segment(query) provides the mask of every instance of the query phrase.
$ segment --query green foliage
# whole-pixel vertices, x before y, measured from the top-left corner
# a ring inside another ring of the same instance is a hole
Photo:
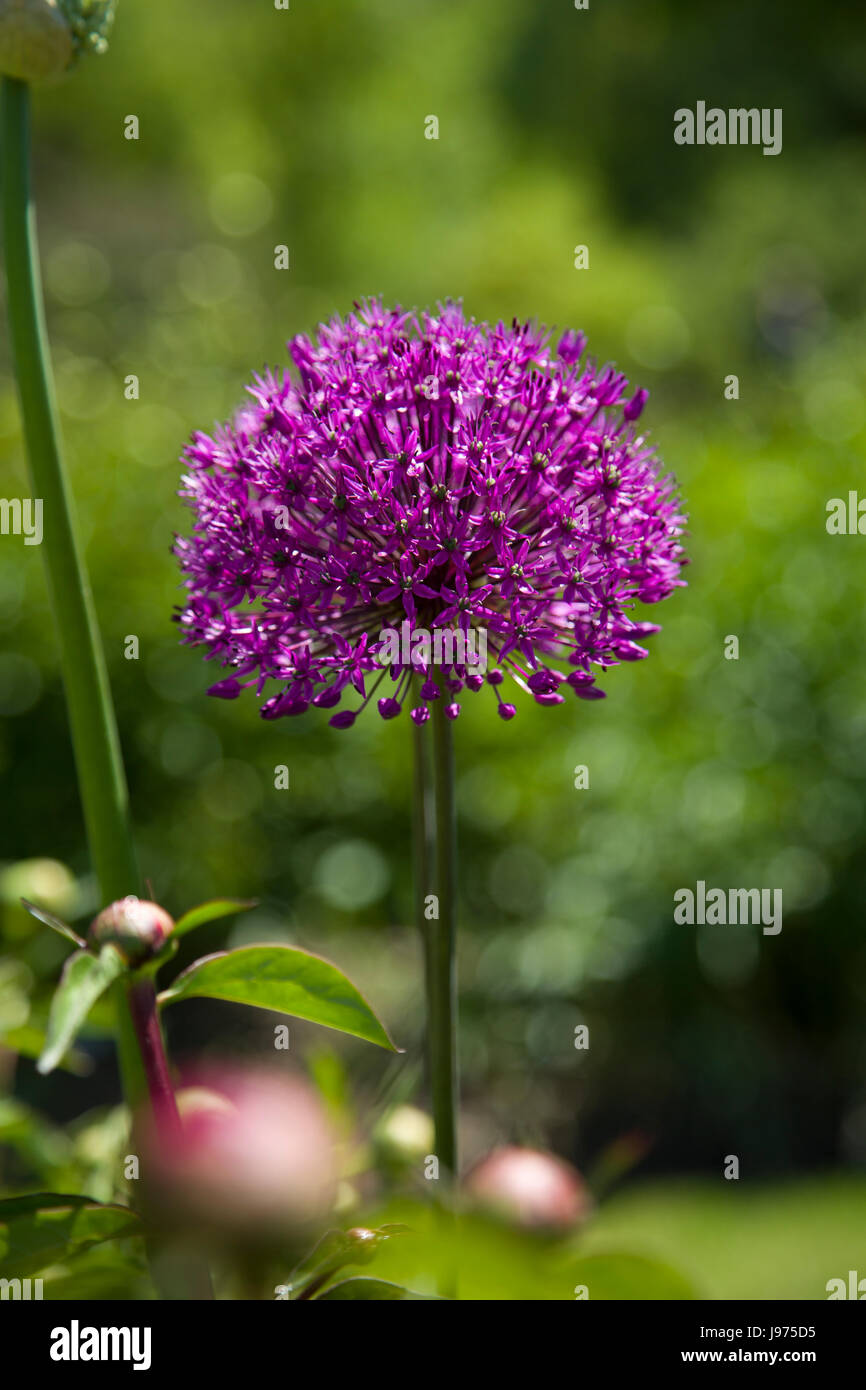
[[[426,1296],[436,1296],[456,1285],[456,1295],[462,1300],[565,1301],[578,1299],[603,1300],[691,1299],[698,1296],[694,1285],[667,1261],[652,1255],[629,1253],[621,1247],[584,1253],[582,1239],[557,1238],[515,1229],[466,1212],[452,1222],[439,1210],[426,1204],[401,1202],[387,1208],[387,1217],[400,1219],[408,1229],[397,1239],[377,1248],[367,1274]]]
[[[252,901],[228,900],[212,900],[187,911],[176,921],[172,938],[180,937],[199,926],[229,915],[251,908],[256,904]]]
[[[38,1193],[0,1201],[0,1277],[26,1277],[59,1261],[65,1261],[100,1244],[133,1233],[138,1228],[138,1218],[127,1208],[98,1204],[84,1197],[46,1193]]]
[[[332,1285],[319,1296],[320,1300],[330,1301],[363,1300],[388,1301],[426,1301],[430,1296],[415,1294],[393,1283],[366,1277],[355,1277]]]
[[[50,912],[31,903],[22,898],[22,906],[35,918],[69,940],[82,949],[86,949],[86,941],[76,933],[67,924]]]
[[[44,1075],[51,1071],[60,1061],[82,1027],[92,1006],[108,989],[111,985],[127,972],[127,965],[112,945],[104,945],[97,955],[87,951],[76,951],[67,961],[52,1001],[44,1049],[37,1064],[37,1070]]]
[[[250,946],[203,958],[185,970],[159,998],[162,1004],[195,997],[205,997],[247,1004],[304,1019],[378,1044],[393,1051],[394,1047],[381,1023],[351,982],[331,963],[301,950],[277,946]]]
[[[857,1248],[866,1217],[866,1182],[862,1174],[823,1173],[810,1178],[759,1183],[689,1180],[644,1182],[615,1195],[601,1207],[582,1240],[582,1248],[589,1254],[622,1247],[676,1267],[697,1288],[699,1298],[714,1300],[824,1300],[827,1280],[863,1266]]]
[[[322,1297],[321,1289],[332,1286],[332,1282],[347,1266],[369,1264],[375,1259],[377,1251],[388,1241],[408,1231],[405,1225],[391,1223],[374,1229],[354,1228],[348,1231],[330,1230],[292,1271],[286,1289],[290,1299],[304,1300]]]

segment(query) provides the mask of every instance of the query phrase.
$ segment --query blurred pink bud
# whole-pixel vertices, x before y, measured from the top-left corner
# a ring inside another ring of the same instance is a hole
[[[465,1189],[477,1203],[525,1228],[560,1232],[568,1230],[585,1220],[592,1206],[589,1192],[579,1172],[568,1163],[554,1155],[533,1149],[509,1146],[495,1150],[472,1169],[465,1182]]]
[[[338,1176],[334,1137],[316,1092],[299,1078],[260,1072],[226,1070],[201,1076],[201,1083],[176,1093],[182,1128],[174,1142],[151,1137],[146,1173],[156,1209],[173,1224],[188,1228],[204,1228],[229,1238],[274,1239],[318,1225],[327,1218],[335,1200]]]

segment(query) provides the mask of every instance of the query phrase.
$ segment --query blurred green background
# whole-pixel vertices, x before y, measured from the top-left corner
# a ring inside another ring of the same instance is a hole
[[[291,941],[334,957],[379,1008],[407,1055],[391,1063],[361,1044],[337,1042],[363,1113],[422,1095],[420,954],[410,926],[409,725],[369,719],[339,735],[318,715],[268,725],[250,699],[227,705],[204,696],[214,670],[178,644],[170,613],[180,597],[170,540],[188,524],[176,492],[185,437],[232,413],[253,370],[284,363],[284,341],[368,293],[410,306],[458,296],[477,318],[531,317],[587,331],[591,350],[652,392],[645,422],[681,483],[691,517],[689,587],[646,615],[664,624],[647,662],[610,672],[605,703],[540,710],[518,696],[518,719],[503,726],[484,697],[467,697],[457,729],[462,872],[461,985],[466,1157],[504,1139],[553,1147],[592,1176],[612,1171],[622,1150],[643,1156],[597,1223],[685,1266],[714,1297],[822,1297],[825,1280],[861,1263],[866,1151],[866,943],[863,932],[866,753],[862,537],[826,534],[826,501],[862,488],[865,413],[866,41],[860,5],[786,0],[699,8],[682,0],[623,0],[577,12],[569,0],[294,0],[288,13],[251,0],[121,1],[111,49],[36,102],[36,181],[46,292],[67,450],[119,714],[143,867],[157,899],[175,912],[214,894],[258,897],[255,912],[205,930],[185,953],[256,939]],[[14,905],[21,891],[84,919],[97,905],[87,860],[39,549],[7,535],[0,543],[0,741],[5,1029],[38,1027],[64,951]],[[3,1056],[20,1108],[6,1111],[7,1184],[26,1188],[43,1160],[15,1129],[29,1104],[63,1122],[114,1097],[110,1047],[95,1031],[91,1073],[37,1081],[31,1062]],[[784,109],[784,149],[676,147],[672,113],[694,103]],[[712,886],[782,888],[784,929],[674,926],[673,891],[702,879]],[[169,1021],[175,1055],[270,1047],[271,1020],[197,1002]],[[15,392],[5,348],[0,370],[2,494],[28,496]],[[721,1177],[728,1154],[740,1156],[740,1185]],[[726,1273],[717,1247],[743,1232]],[[290,247],[290,270],[274,270],[275,245]],[[589,790],[574,789],[576,765],[589,766]],[[590,1049],[574,1049],[577,1025],[589,1025]],[[123,398],[128,374],[140,378],[140,399]],[[140,139],[124,139],[126,116],[139,117]],[[573,268],[577,244],[589,247],[589,269]],[[279,764],[290,768],[290,789],[274,789]],[[439,117],[439,140],[424,139],[427,116]],[[739,637],[739,660],[724,659],[727,636]],[[123,658],[128,636],[139,637],[139,659]],[[739,400],[723,396],[729,375],[739,377]]]

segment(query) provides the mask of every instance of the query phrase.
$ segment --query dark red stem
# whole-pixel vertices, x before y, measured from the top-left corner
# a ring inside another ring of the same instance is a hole
[[[154,984],[151,979],[141,979],[130,985],[128,992],[129,1003],[145,1073],[157,1133],[161,1139],[174,1139],[179,1136],[181,1125],[167,1060],[157,1006]]]

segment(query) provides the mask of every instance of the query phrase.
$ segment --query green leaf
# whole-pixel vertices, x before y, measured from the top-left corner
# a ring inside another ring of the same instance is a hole
[[[256,904],[255,900],[241,900],[219,899],[206,902],[189,910],[176,921],[171,940],[183,935],[199,926],[222,917],[253,908]]]
[[[435,1297],[415,1293],[397,1284],[370,1277],[360,1276],[345,1280],[331,1286],[319,1296],[317,1301],[365,1300],[388,1301],[404,1300],[409,1301],[439,1301]]]
[[[178,976],[170,988],[159,996],[161,1004],[192,997],[207,997],[247,1004],[304,1019],[369,1041],[393,1051],[397,1051],[379,1020],[352,983],[331,962],[296,948],[277,945],[246,946],[201,958]]]
[[[409,1229],[403,1225],[394,1223],[370,1230],[357,1228],[350,1232],[335,1230],[328,1231],[317,1244],[292,1271],[288,1281],[294,1298],[307,1297],[306,1290],[321,1287],[334,1277],[348,1264],[367,1264],[373,1260],[378,1250],[395,1235],[402,1235]]]
[[[692,1282],[664,1261],[609,1248],[588,1254],[573,1244],[583,1236],[561,1238],[521,1230],[467,1211],[456,1221],[443,1220],[442,1210],[418,1201],[400,1198],[378,1212],[378,1219],[401,1219],[411,1228],[398,1239],[381,1244],[366,1275],[425,1293],[450,1290],[455,1286],[462,1301],[572,1301],[581,1298],[580,1286],[586,1286],[590,1301],[616,1300],[691,1300],[697,1296]]]
[[[28,913],[72,942],[80,948],[86,948],[86,942],[67,924],[53,914],[33,904],[22,897],[21,903]]]
[[[117,1205],[103,1205],[83,1196],[39,1193],[0,1201],[0,1278],[23,1278],[54,1263],[68,1260],[98,1244],[124,1236],[141,1233],[138,1217],[128,1208]]]
[[[161,969],[177,954],[179,947],[179,942],[175,940],[172,933],[158,952],[146,962],[136,968],[136,978],[149,977],[154,979]]]
[[[83,951],[74,953],[67,961],[51,1003],[45,1046],[36,1068],[42,1074],[47,1074],[57,1065],[71,1044],[86,1018],[92,1006],[111,984],[127,971],[127,966],[113,946],[104,945],[98,956]]]
[[[67,1301],[135,1301],[150,1300],[156,1298],[147,1267],[143,1241],[119,1241],[105,1242],[88,1249],[73,1260],[47,1269],[48,1277],[44,1280],[44,1300]]]

